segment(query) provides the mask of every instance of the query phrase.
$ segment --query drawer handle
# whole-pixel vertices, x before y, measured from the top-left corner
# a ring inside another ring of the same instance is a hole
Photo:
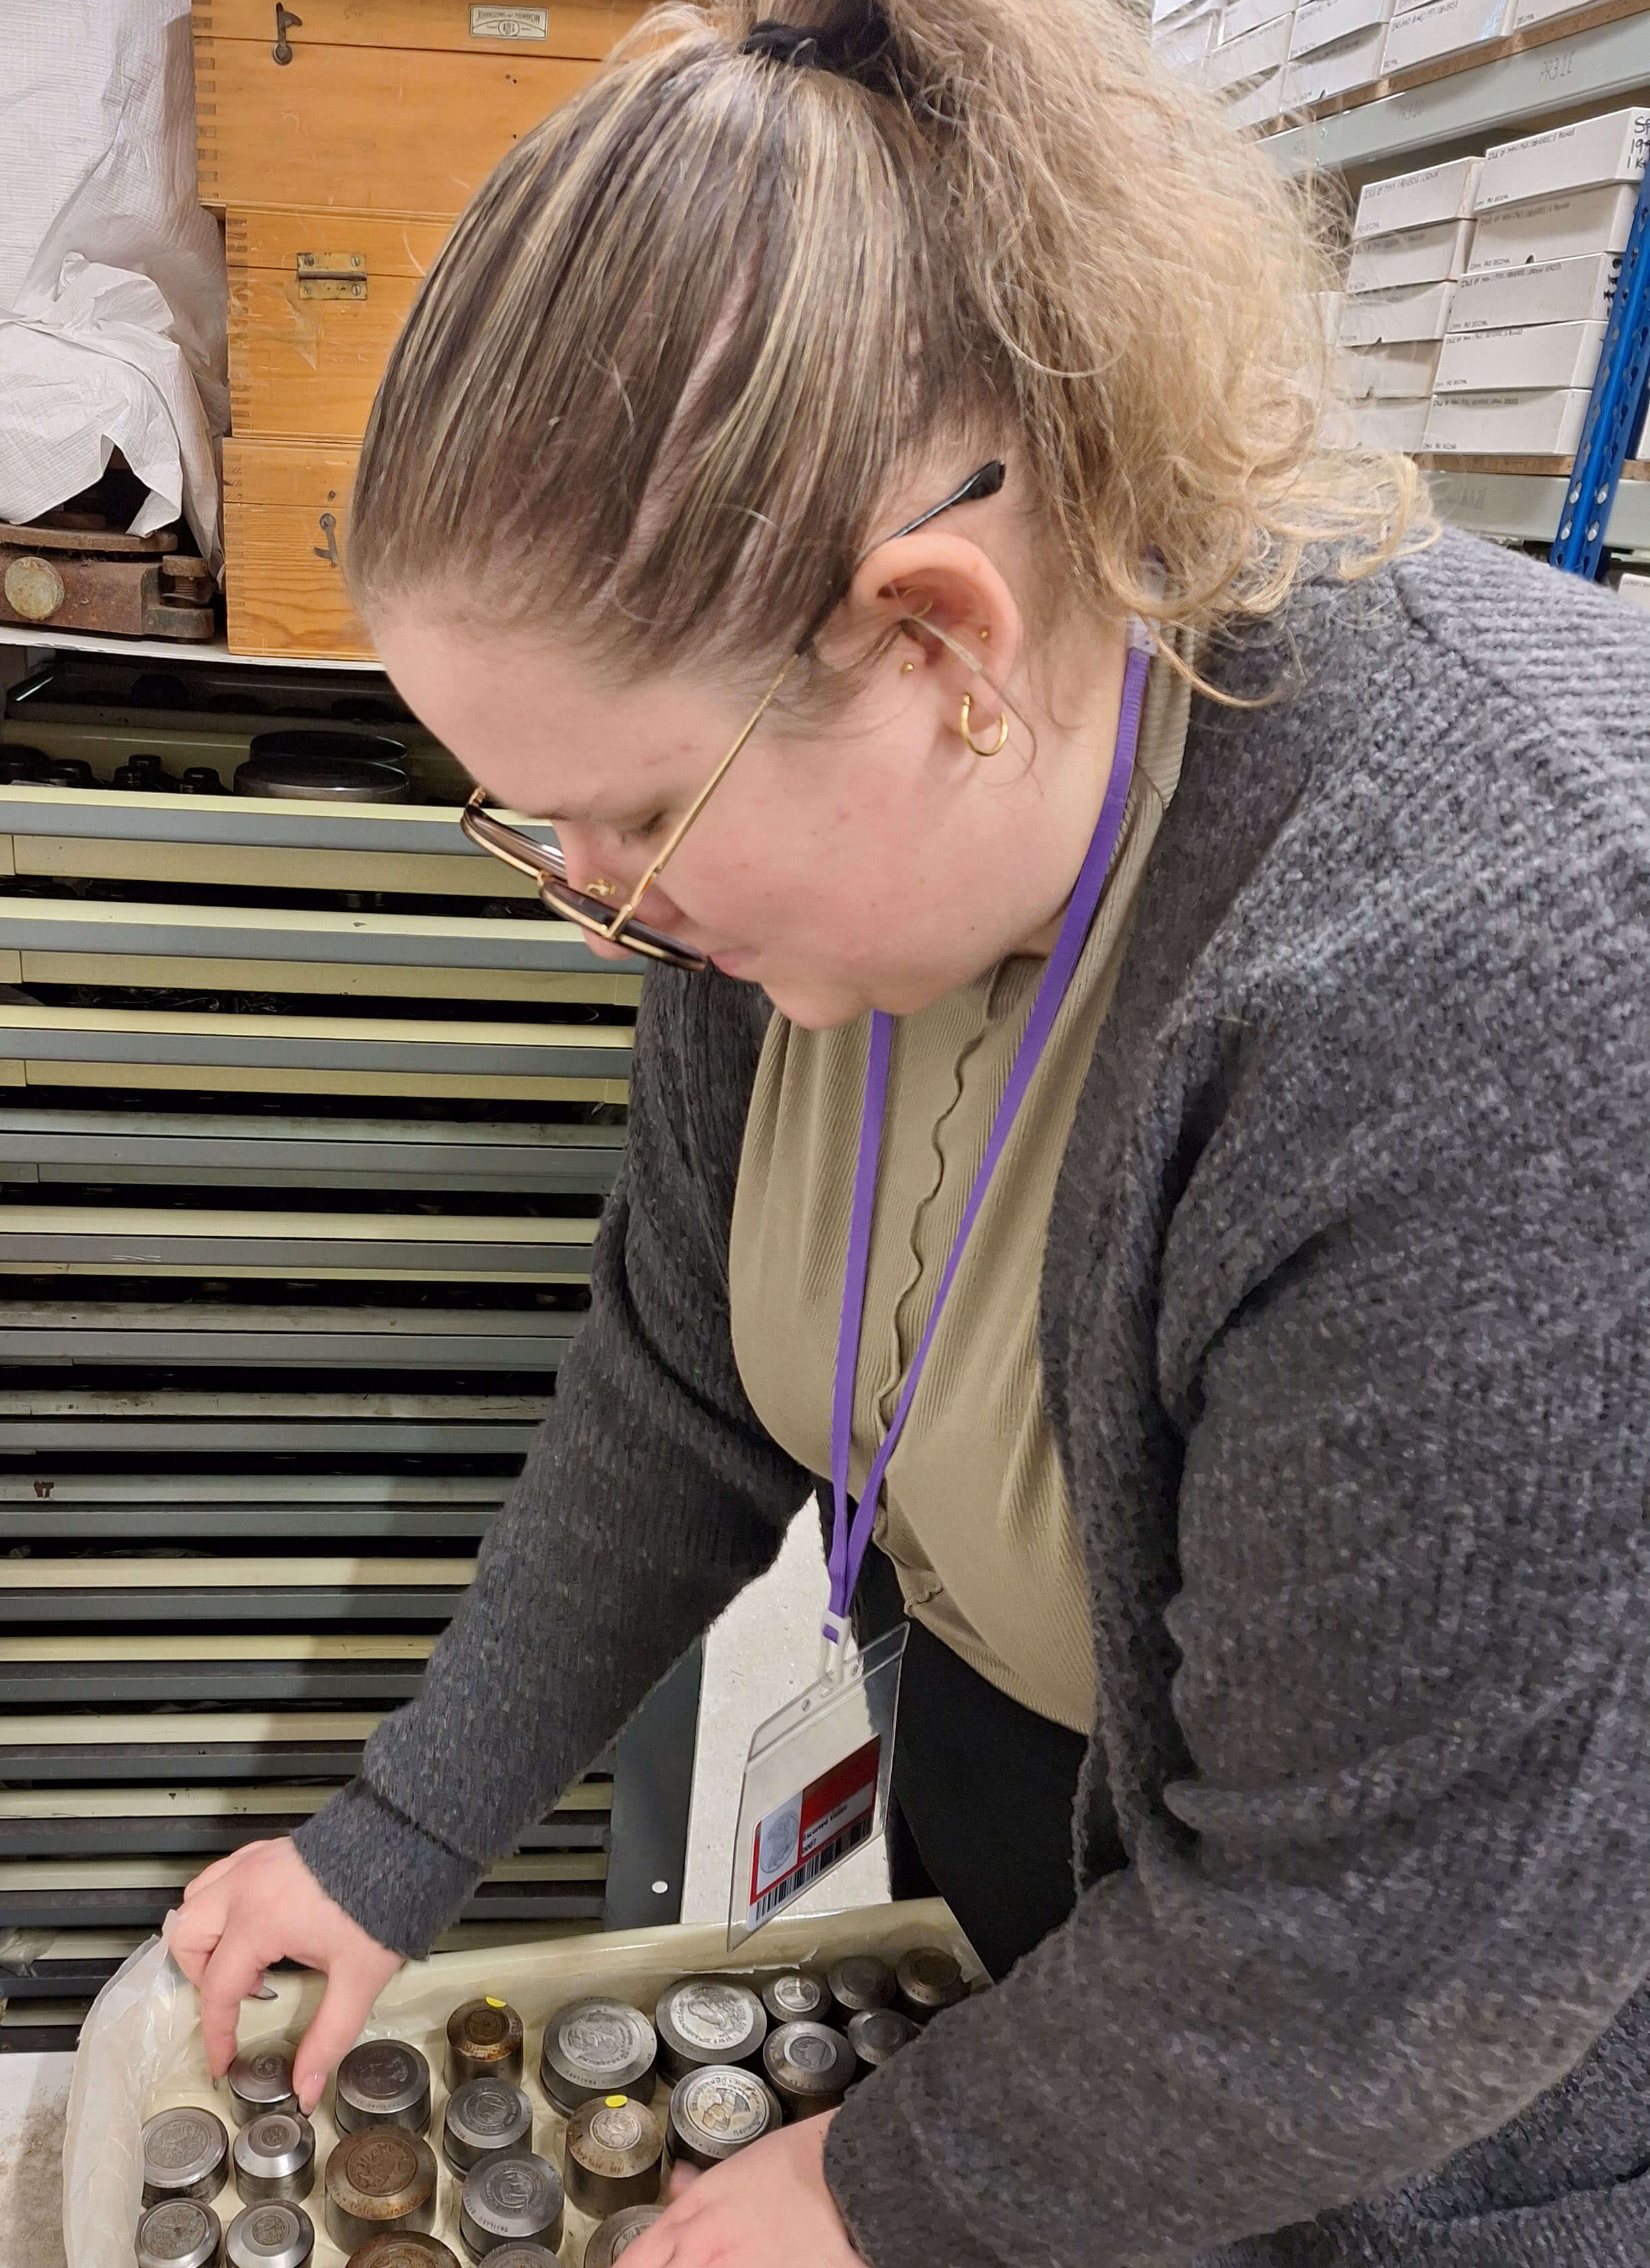
[[[290,28],[302,28],[302,18],[286,8],[277,0],[275,12],[276,38],[272,50],[274,61],[279,65],[288,65],[293,61],[293,49],[287,35]]]

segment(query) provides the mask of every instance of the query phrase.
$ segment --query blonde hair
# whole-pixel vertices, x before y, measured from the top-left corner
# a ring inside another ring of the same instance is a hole
[[[1127,0],[790,0],[790,16],[847,53],[846,67],[820,70],[740,50],[758,9],[721,0],[652,10],[588,85],[515,147],[474,200],[421,291],[376,401],[359,465],[349,566],[364,612],[427,593],[475,622],[549,623],[616,674],[694,664],[746,675],[772,666],[887,527],[890,497],[933,502],[983,457],[999,453],[1042,532],[1056,603],[1140,610],[1200,631],[1276,612],[1321,546],[1347,578],[1366,573],[1435,533],[1418,474],[1403,458],[1328,449],[1320,435],[1328,359],[1313,295],[1332,279],[1306,201],[1205,95],[1160,65]]]

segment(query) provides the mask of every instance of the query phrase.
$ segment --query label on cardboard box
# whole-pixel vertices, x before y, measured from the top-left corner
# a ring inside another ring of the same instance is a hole
[[[1430,0],[1430,4],[1418,6],[1394,17],[1387,31],[1382,63],[1383,76],[1499,36],[1512,0]]]
[[[1458,453],[1560,455],[1573,453],[1579,442],[1591,394],[1587,388],[1467,393],[1433,396],[1423,445],[1427,453]]]
[[[1222,40],[1210,54],[1206,72],[1207,82],[1212,88],[1220,89],[1248,84],[1279,69],[1285,60],[1290,35],[1290,18],[1281,18],[1237,39]]]
[[[1358,444],[1364,447],[1415,453],[1422,445],[1431,404],[1424,398],[1412,401],[1368,401],[1356,405],[1352,413],[1353,434]]]
[[[1373,83],[1378,76],[1385,28],[1379,23],[1347,40],[1290,63],[1285,71],[1282,107],[1291,111]]]
[[[1294,12],[1294,0],[1229,0],[1222,17],[1222,37],[1233,40]]]
[[[1436,339],[1445,335],[1457,285],[1449,281],[1430,285],[1409,287],[1347,298],[1342,308],[1338,329],[1339,343],[1349,346]]]
[[[1489,149],[1484,162],[1475,209],[1481,213],[1501,206],[1607,183],[1641,180],[1650,152],[1650,108],[1629,108],[1578,122]]]
[[[1474,224],[1470,218],[1382,236],[1353,246],[1349,266],[1347,289],[1352,294],[1403,284],[1421,284],[1446,281],[1462,273],[1473,241]]]
[[[1290,58],[1296,58],[1337,44],[1359,32],[1384,24],[1392,11],[1393,0],[1301,0],[1294,18],[1289,48]]]
[[[1366,184],[1360,195],[1352,233],[1355,241],[1418,227],[1434,225],[1471,216],[1481,159],[1468,158]]]
[[[1438,394],[1529,387],[1592,388],[1608,325],[1599,321],[1529,326],[1507,329],[1454,334],[1444,341],[1437,366],[1435,390]]]
[[[1430,394],[1440,350],[1440,342],[1425,341],[1342,349],[1337,358],[1336,375],[1342,388],[1354,401],[1422,399]]]
[[[1609,314],[1623,261],[1620,254],[1602,253],[1573,259],[1487,269],[1463,277],[1458,286],[1447,328],[1451,331],[1474,332],[1527,326],[1605,320]]]
[[[1477,221],[1470,254],[1469,271],[1549,262],[1601,253],[1620,253],[1626,247],[1639,193],[1632,184],[1608,185],[1512,205],[1483,215]]]

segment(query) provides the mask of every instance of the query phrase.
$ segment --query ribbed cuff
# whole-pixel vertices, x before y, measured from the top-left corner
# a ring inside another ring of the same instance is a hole
[[[358,1778],[347,1785],[292,1837],[299,1853],[324,1891],[379,1944],[410,1959],[424,1958],[435,1939],[453,1923],[485,1869],[429,1835],[379,1797],[365,1780]]]

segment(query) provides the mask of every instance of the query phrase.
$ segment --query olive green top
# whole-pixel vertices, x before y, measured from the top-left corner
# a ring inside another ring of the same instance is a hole
[[[1184,681],[1159,660],[1149,673],[1134,778],[1115,868],[1064,1005],[969,1241],[901,1440],[890,1462],[874,1537],[895,1565],[909,1612],[992,1683],[1028,1707],[1086,1734],[1094,1721],[1094,1666],[1086,1574],[1064,1476],[1043,1409],[1036,1316],[1049,1211],[1078,1100],[1113,995],[1149,852],[1179,778],[1190,700]],[[733,1345],[740,1378],[763,1427],[807,1469],[829,1473],[830,1403],[869,1038],[869,1017],[826,1033],[800,1030],[777,1014],[768,1027],[742,1147],[730,1254]],[[1045,964],[1020,954],[895,1027],[854,1403],[851,1484],[857,1496],[888,1424],[983,1155]]]

